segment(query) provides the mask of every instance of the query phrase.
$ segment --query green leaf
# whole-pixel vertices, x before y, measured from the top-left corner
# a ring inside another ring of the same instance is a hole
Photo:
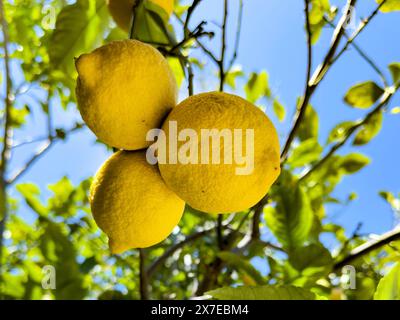
[[[350,129],[356,125],[357,123],[353,121],[348,121],[340,123],[332,129],[329,135],[328,139],[328,143],[338,142],[343,141],[343,139],[347,137],[349,130]]]
[[[312,138],[301,142],[301,144],[294,149],[290,157],[287,162],[292,168],[296,168],[301,167],[314,161],[318,160],[323,150],[322,146],[318,143],[319,142]]]
[[[302,122],[301,123],[299,127],[298,134],[299,140],[303,141],[307,140],[311,138],[318,138],[319,130],[319,120],[318,115],[314,108],[310,105],[308,105]],[[298,103],[298,105],[300,101],[299,99]]]
[[[393,81],[395,84],[400,81],[400,63],[398,62],[394,62],[396,63],[392,63],[389,65],[389,69],[391,73]]]
[[[286,116],[286,111],[283,105],[276,99],[274,99],[273,104],[273,108],[274,112],[280,122],[284,121],[284,120]]]
[[[342,170],[343,170],[345,174],[351,174],[355,173],[359,171],[370,163],[370,159],[367,157],[361,154],[356,153],[352,153],[348,155],[343,157],[340,161],[339,165]]]
[[[324,19],[324,15],[330,12],[330,5],[329,0],[312,0],[311,3],[311,8],[309,17],[311,29],[312,39],[312,44],[316,44],[319,39],[323,29],[326,24],[326,22]]]
[[[270,230],[282,245],[286,248],[291,249],[302,246],[302,245],[308,238],[312,227],[314,215],[312,211],[310,201],[306,192],[296,181],[285,181],[284,173],[281,178],[281,183],[274,188],[271,193],[272,198],[276,203],[275,207],[269,206],[264,209],[266,223]]]
[[[24,125],[26,121],[26,117],[30,112],[29,108],[26,105],[26,107],[19,109],[12,107],[10,110],[10,120],[11,120],[10,124],[15,128],[19,128],[23,125]]]
[[[19,184],[16,188],[19,193],[23,196],[26,203],[30,208],[38,214],[44,217],[47,213],[47,209],[41,202],[39,198],[40,194],[40,190],[38,186],[32,183],[25,183],[21,184]]]
[[[400,11],[400,0],[386,0],[385,4],[382,6],[380,10],[385,13],[391,12],[394,11]],[[377,0],[375,1],[379,4],[382,3],[383,0]]]
[[[328,250],[320,244],[311,244],[304,247],[298,248],[293,251],[289,253],[289,261],[292,266],[298,270],[310,269],[310,268],[314,269],[318,268],[325,269],[329,269],[333,262],[333,258]]]
[[[255,73],[251,73],[250,77],[245,87],[245,91],[247,100],[253,103],[256,103],[260,98],[265,97],[270,97],[271,93],[270,92],[268,81],[268,75],[265,70],[259,73],[259,74]]]
[[[367,144],[368,143],[375,137],[376,137],[381,130],[383,122],[383,113],[381,112],[377,112],[377,113],[370,117],[370,119],[362,126],[361,130],[357,133],[355,138],[353,144],[358,146]]]
[[[235,68],[233,69],[227,73],[225,80],[228,85],[233,89],[236,90],[236,79],[244,76],[244,72],[240,69],[242,68]]]
[[[379,194],[385,201],[389,203],[393,210],[396,211],[400,212],[400,199],[398,199],[390,192],[385,191],[381,191]]]
[[[265,281],[266,282],[264,278],[254,266],[249,262],[245,260],[244,261],[244,257],[241,257],[233,253],[224,251],[226,252],[222,252],[218,253],[218,257],[222,260],[226,262],[229,266],[235,268],[240,272],[242,272],[249,276],[253,280],[254,284],[265,284]]]
[[[398,264],[394,265],[388,274],[380,280],[377,289],[374,296],[374,300],[400,300],[400,263],[396,263]]]
[[[56,288],[53,292],[57,300],[58,299],[64,300],[73,299],[81,299],[85,296],[86,292],[83,281],[83,277],[79,271],[79,266],[76,260],[76,251],[72,243],[66,235],[62,228],[62,226],[46,218],[41,217],[39,221],[41,226],[44,230],[40,238],[40,242],[39,246],[43,255],[47,259],[46,263],[54,266],[56,273],[57,284]]]
[[[384,90],[380,87],[373,81],[368,81],[366,82],[360,83],[350,88],[346,94],[344,99],[347,104],[353,107],[361,108],[365,109],[371,106],[381,97],[384,92]]]
[[[136,9],[136,13],[135,24],[133,30],[133,38],[144,42],[153,43],[158,43],[167,45],[170,44],[176,44],[173,28],[168,22],[169,18],[165,10],[156,4],[149,1],[143,1]]]
[[[172,71],[175,77],[178,87],[179,88],[180,88],[185,78],[185,72],[182,65],[179,60],[178,58],[172,57],[168,57],[167,60]]]
[[[305,289],[297,287],[291,286],[255,286],[253,287],[249,286],[243,287],[232,288],[228,287],[218,289],[207,292],[206,294],[211,296],[216,299],[223,300],[315,300],[316,298],[315,294]]]
[[[106,0],[79,0],[75,3],[64,7],[58,15],[56,23],[56,27],[50,39],[49,48],[50,61],[53,69],[60,70],[67,73],[70,77],[74,77],[75,73],[74,62],[74,58],[83,53],[90,51],[100,44],[103,38],[103,34],[108,24],[108,17]]]

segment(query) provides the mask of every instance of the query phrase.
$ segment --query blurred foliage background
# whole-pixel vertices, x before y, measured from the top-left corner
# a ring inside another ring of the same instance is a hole
[[[239,93],[258,106],[267,103],[272,109],[278,122],[290,116],[283,103],[270,87],[268,72],[261,70],[254,72],[239,64],[238,53],[242,20],[252,18],[245,15],[246,0],[218,0],[222,14],[220,22],[192,19],[193,14],[204,1],[175,1],[175,12],[170,18],[161,8],[147,0],[142,1],[136,9],[134,22],[130,35],[117,27],[110,17],[105,0],[11,0],[0,0],[1,28],[1,135],[0,198],[0,297],[5,299],[184,299],[203,296],[207,292],[215,298],[306,299],[399,299],[400,263],[400,230],[395,228],[378,237],[361,233],[359,228],[350,231],[326,218],[326,206],[330,204],[347,205],[357,198],[357,193],[348,194],[347,199],[338,199],[333,194],[337,185],[369,164],[370,159],[357,151],[358,147],[370,143],[381,130],[384,116],[400,113],[399,108],[390,104],[400,85],[400,62],[393,61],[383,72],[370,56],[356,44],[357,38],[376,16],[400,10],[400,0],[371,1],[371,13],[351,30],[347,29],[358,1],[305,0],[303,13],[308,55],[304,93],[300,91],[292,126],[282,143],[282,159],[283,173],[271,192],[259,204],[245,212],[219,218],[187,208],[182,221],[167,240],[153,248],[113,256],[109,254],[106,236],[99,231],[91,216],[87,198],[91,177],[75,184],[66,176],[55,182],[49,182],[46,192],[23,176],[59,142],[85,127],[78,115],[74,94],[76,74],[73,58],[110,41],[132,37],[154,45],[167,57],[181,88],[181,97],[192,94],[196,87],[196,76],[206,77],[218,89]],[[363,116],[355,120],[338,123],[330,132],[328,140],[321,143],[318,112],[312,106],[313,94],[328,72],[350,47],[375,70],[380,81],[368,80],[353,85],[343,97],[349,107],[361,109]],[[41,144],[20,168],[13,164],[13,151],[37,143]],[[400,195],[389,190],[379,193],[398,219],[400,212]],[[326,48],[326,55],[317,60],[312,54],[324,29],[331,34],[331,42]],[[14,142],[13,136],[32,130],[31,126],[43,126],[44,136]],[[43,287],[44,267],[49,265],[56,269],[56,288]],[[227,19],[237,28],[233,39],[226,37]],[[329,249],[320,237],[329,233],[337,245]],[[54,112],[66,112],[65,120],[61,123],[54,118]],[[344,155],[336,152],[344,146],[350,146],[352,151]],[[23,212],[28,207],[35,219],[25,219]],[[40,113],[40,121],[32,123],[28,117]],[[352,276],[355,277],[356,288],[351,288]],[[70,117],[71,109],[78,116]]]

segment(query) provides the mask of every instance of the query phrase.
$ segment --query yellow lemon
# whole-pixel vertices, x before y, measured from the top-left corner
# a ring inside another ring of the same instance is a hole
[[[169,115],[162,127],[166,137],[166,153],[161,152],[162,148],[158,150],[158,156],[160,172],[167,185],[182,199],[195,209],[210,213],[226,213],[239,212],[250,208],[265,196],[271,186],[280,174],[280,150],[277,132],[268,117],[258,108],[240,97],[224,93],[212,92],[190,97],[177,106]],[[160,139],[156,143],[161,144]]]
[[[125,151],[119,151],[110,157],[103,165],[97,173],[92,184],[89,197],[92,213],[97,224],[108,236],[111,253],[119,254],[131,248],[143,248],[152,246],[164,240],[179,222],[184,210],[184,202],[167,187],[160,176],[157,166],[153,166],[148,163],[144,151],[129,152]]]
[[[146,140],[146,134],[150,129],[159,127],[166,116],[176,103],[177,93],[177,85],[173,74],[166,60],[156,49],[151,46],[135,40],[125,40],[112,42],[95,50],[89,54],[84,54],[76,60],[76,67],[79,74],[76,91],[79,109],[83,119],[100,140],[113,147],[128,150],[136,150],[146,148],[149,144]]]
[[[108,5],[109,11],[117,25],[122,29],[126,31],[130,30],[132,20],[133,12],[133,8],[135,4],[136,0],[108,0]],[[160,7],[164,9],[168,15],[172,14],[174,7],[174,0],[143,0],[146,1],[150,1],[156,4]]]

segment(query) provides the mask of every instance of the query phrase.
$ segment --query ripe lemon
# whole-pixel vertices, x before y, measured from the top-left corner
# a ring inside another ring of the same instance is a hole
[[[135,4],[136,0],[108,0],[108,5],[109,11],[117,25],[122,29],[128,32],[130,29],[132,20],[133,12],[133,8]],[[143,0],[146,1],[150,1],[156,4],[160,7],[164,9],[168,15],[172,14],[174,7],[174,0]]]
[[[128,150],[136,150],[146,148],[149,144],[146,140],[146,134],[150,129],[159,127],[170,110],[176,105],[177,87],[174,76],[163,56],[154,47],[135,40],[124,40],[112,42],[95,50],[91,53],[81,55],[76,61],[76,66],[79,76],[76,91],[79,109],[83,119],[100,140],[113,147]]]
[[[97,224],[108,236],[111,253],[118,254],[132,248],[142,248],[149,247],[163,241],[180,221],[184,208],[184,202],[167,187],[160,176],[157,166],[153,166],[148,163],[144,151],[129,152],[125,151],[119,151],[110,157],[103,165],[97,173],[92,184],[89,197],[92,213]]]
[[[213,92],[201,94],[190,97],[174,108],[167,118],[162,128],[166,134],[166,145],[169,152],[163,164],[158,154],[160,172],[167,185],[182,199],[195,209],[210,213],[226,213],[239,212],[250,208],[265,196],[271,186],[280,174],[280,150],[277,132],[268,117],[258,108],[240,97],[224,93]],[[224,132],[229,136],[219,140],[221,144],[215,144],[218,148],[216,154],[220,154],[220,164],[214,164],[211,158],[207,164],[202,157],[203,153],[202,148],[209,150],[210,158],[215,148],[209,141],[209,148],[205,148],[207,140],[201,139],[204,129],[217,129],[220,133]],[[225,161],[225,150],[227,155],[239,153],[243,155],[250,155],[247,161]],[[175,122],[178,134],[184,133],[175,150],[171,143],[175,138],[170,126]],[[193,159],[198,159],[198,165],[193,162],[183,164],[178,156],[186,153],[190,155],[193,150],[195,155]],[[196,133],[198,140],[186,139],[184,129],[192,129],[192,133]],[[247,132],[253,132],[255,138],[246,140]],[[253,140],[254,151],[246,152],[247,146],[251,146]],[[231,133],[232,143],[224,145]],[[171,164],[171,159],[178,158],[177,164]],[[180,149],[185,145],[193,149],[188,148]],[[246,166],[251,169],[245,171]],[[251,158],[254,162],[251,167]],[[242,144],[240,147],[240,140],[241,136]]]

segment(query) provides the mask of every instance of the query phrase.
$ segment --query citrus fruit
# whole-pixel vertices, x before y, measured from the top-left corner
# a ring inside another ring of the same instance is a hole
[[[95,50],[91,53],[81,55],[76,61],[76,67],[79,74],[76,91],[79,109],[83,119],[89,127],[101,141],[113,147],[128,150],[136,150],[146,148],[149,144],[146,140],[146,134],[150,129],[159,127],[167,114],[176,105],[177,87],[172,71],[163,56],[154,47],[135,40],[124,40],[112,42]]]
[[[240,97],[225,93],[212,92],[197,95],[190,97],[174,108],[165,121],[162,128],[166,136],[166,147],[167,153],[163,162],[158,149],[158,157],[160,172],[167,185],[182,199],[195,209],[210,213],[230,213],[243,211],[251,207],[264,197],[280,173],[280,150],[277,132],[268,117],[258,108]],[[175,145],[175,135],[179,136]],[[214,132],[210,137],[210,128]],[[195,134],[196,138],[187,138]]]
[[[152,246],[164,240],[179,222],[184,210],[184,202],[167,187],[160,176],[157,166],[150,165],[146,160],[146,156],[144,151],[129,152],[125,151],[119,151],[111,156],[103,165],[95,176],[90,191],[89,197],[92,213],[97,224],[109,237],[109,244],[111,252],[116,254],[121,253],[131,248],[143,248]]]
[[[133,10],[136,0],[108,0],[108,5],[109,11],[117,25],[122,29],[128,32],[130,30],[132,19],[133,14]],[[173,12],[174,6],[174,0],[144,0],[149,1],[155,4],[164,9],[169,16]]]

